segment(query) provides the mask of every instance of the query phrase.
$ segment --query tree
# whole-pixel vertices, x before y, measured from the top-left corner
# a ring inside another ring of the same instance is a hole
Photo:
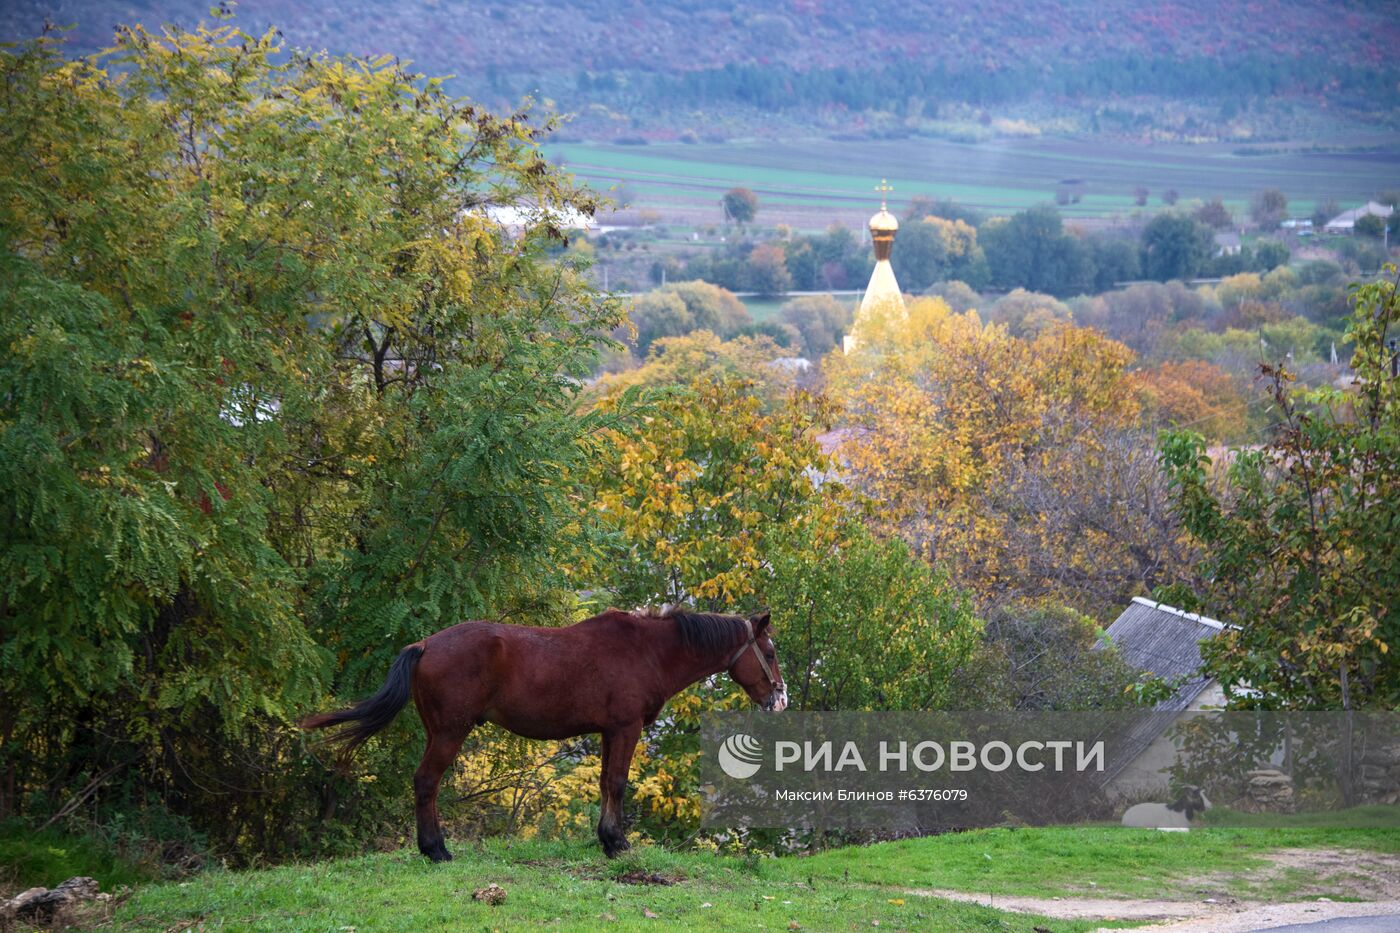
[[[1179,192],[1173,188],[1167,188],[1162,194],[1161,199],[1163,203],[1168,206],[1174,206],[1179,199]]]
[[[1196,220],[1217,230],[1231,227],[1234,221],[1232,213],[1226,208],[1221,199],[1215,198],[1199,207],[1194,214]]]
[[[750,253],[746,263],[746,275],[750,289],[764,296],[769,297],[783,294],[792,288],[792,280],[787,268],[783,245],[769,243],[765,243],[754,247]]]
[[[724,338],[732,336],[753,322],[744,304],[728,290],[706,282],[691,281],[671,284],[638,297],[633,304],[631,318],[636,331],[635,345],[639,355],[645,356],[652,342],[662,337],[677,336],[696,330],[707,330]]]
[[[1220,680],[1231,705],[1238,707],[1312,709],[1393,709],[1400,700],[1400,665],[1392,648],[1400,637],[1400,541],[1393,531],[1400,520],[1400,380],[1394,378],[1387,336],[1400,321],[1400,303],[1394,282],[1378,280],[1357,288],[1346,339],[1353,344],[1352,368],[1356,379],[1352,389],[1297,390],[1292,372],[1264,365],[1280,433],[1258,450],[1236,452],[1227,473],[1217,472],[1199,435],[1186,431],[1165,436],[1161,450],[1173,487],[1173,506],[1206,556],[1195,592],[1205,610],[1231,625],[1203,649],[1208,671]]]
[[[722,212],[725,220],[734,222],[742,226],[753,221],[758,211],[759,205],[758,198],[754,192],[746,188],[739,187],[728,190],[721,199]]]
[[[1335,199],[1330,199],[1326,201],[1318,202],[1311,216],[1312,224],[1315,229],[1320,230],[1329,222],[1341,212],[1341,208]]]
[[[1146,206],[1150,192],[1146,187],[1139,186],[1135,188],[1133,193],[1135,206]]]
[[[1256,244],[1252,252],[1249,265],[1253,271],[1262,272],[1268,272],[1276,268],[1286,267],[1291,258],[1291,252],[1285,244],[1276,240],[1260,240]]]
[[[814,436],[830,422],[822,401],[802,396],[768,409],[749,380],[700,373],[676,396],[662,403],[642,429],[608,433],[604,450],[589,472],[589,523],[599,527],[598,547],[569,568],[578,585],[617,605],[684,603],[706,609],[772,606],[784,673],[796,709],[929,709],[956,706],[952,673],[968,663],[978,644],[978,626],[963,595],[900,542],[876,539],[859,520],[864,507],[838,480],[812,481],[836,472]],[[711,678],[669,703],[666,717],[649,729],[643,746],[663,753],[642,761],[637,783],[644,825],[655,834],[692,831],[700,810],[697,774],[699,713],[748,702],[727,678]],[[601,402],[605,410],[617,400],[610,395]]]
[[[772,338],[764,335],[741,336],[725,342],[708,330],[695,330],[680,336],[663,337],[654,342],[644,363],[635,369],[603,375],[585,396],[592,403],[618,396],[630,388],[669,389],[686,386],[701,378],[717,381],[736,379],[745,381],[763,402],[764,411],[776,407],[792,388],[792,375],[786,370],[769,365],[784,353]]]
[[[1139,676],[1114,650],[1103,647],[1103,632],[1091,617],[1052,603],[1017,602],[994,607],[987,615],[983,635],[983,649],[977,661],[981,683],[969,684],[969,692],[979,696],[979,708],[1026,710],[1094,710],[1130,708],[1137,705],[1129,689]]]
[[[1233,377],[1215,365],[1201,360],[1166,362],[1155,367],[1138,371],[1135,376],[1146,394],[1146,405],[1153,419],[1164,426],[1190,428],[1214,443],[1240,441],[1249,427],[1247,401]]]
[[[912,291],[921,291],[936,282],[954,277],[970,283],[984,284],[987,275],[985,255],[977,242],[977,230],[962,221],[931,216],[905,224],[895,242],[893,260],[897,264],[904,287]]]
[[[1016,289],[1001,298],[991,307],[988,319],[993,322],[1005,326],[1012,335],[1020,337],[1033,337],[1045,330],[1070,322],[1072,315],[1070,309],[1064,304],[1051,296]]]
[[[975,309],[983,304],[983,299],[978,293],[966,283],[958,280],[948,280],[936,284],[925,290],[924,294],[929,297],[942,299],[952,311],[960,313]]]
[[[1270,230],[1275,229],[1287,215],[1288,199],[1281,190],[1272,188],[1259,191],[1252,197],[1250,205],[1250,215],[1254,222],[1263,229]]]
[[[105,772],[116,779],[99,797],[144,804],[147,790],[229,853],[285,853],[348,844],[386,811],[372,784],[327,776],[299,747],[290,723],[330,692],[357,694],[376,682],[398,647],[453,622],[533,605],[544,621],[564,603],[557,557],[573,516],[578,470],[607,419],[578,412],[575,399],[621,309],[590,291],[570,258],[549,259],[563,235],[552,218],[574,210],[592,213],[595,200],[542,160],[525,114],[496,117],[392,62],[284,54],[273,33],[252,37],[225,25],[192,33],[119,30],[116,49],[90,62],[65,62],[49,38],[0,55],[0,340],[7,349],[0,367],[0,737],[0,811],[35,817]],[[540,216],[512,240],[475,205],[524,201],[541,206]],[[371,754],[402,761],[407,743],[391,734]],[[325,826],[340,800],[343,826]]]
[[[684,301],[673,291],[658,289],[639,296],[633,304],[630,316],[635,332],[635,347],[639,356],[645,357],[653,343],[662,338],[682,335],[697,329],[693,318]]]
[[[872,517],[879,531],[901,537],[925,558],[949,568],[953,582],[972,591],[984,606],[1021,598],[1054,600],[1091,614],[1109,614],[1135,593],[1167,581],[1164,569],[1184,559],[1165,505],[1165,491],[1148,438],[1139,431],[1139,401],[1126,367],[1132,352],[1092,330],[1063,325],[1046,327],[1032,339],[1015,338],[999,325],[983,325],[975,313],[953,314],[941,300],[917,299],[902,314],[861,319],[859,352],[827,359],[829,388],[848,429],[839,452],[850,469],[850,482],[879,505]]]
[[[1121,283],[1131,281],[1140,277],[1141,271],[1139,251],[1135,243],[1125,238],[1096,236],[1089,240],[1095,268],[1094,289],[1100,292],[1109,291]]]
[[[799,297],[787,302],[780,308],[779,316],[782,321],[797,329],[801,336],[803,356],[811,360],[818,360],[841,344],[842,338],[849,328],[853,317],[852,309],[829,295]]]
[[[1143,230],[1141,242],[1143,275],[1156,281],[1187,280],[1196,277],[1213,251],[1213,236],[1207,227],[1187,215],[1164,213],[1154,217]]]
[[[1370,237],[1374,239],[1379,239],[1383,237],[1386,231],[1386,220],[1377,214],[1366,214],[1356,219],[1354,226],[1354,231],[1357,235]]]
[[[1114,339],[1121,341],[1145,358],[1160,355],[1172,331],[1191,322],[1203,322],[1220,310],[1207,301],[1207,294],[1189,287],[1178,281],[1164,283],[1137,283],[1123,289],[1107,292],[1090,300],[1073,302],[1076,321],[1083,326],[1095,327]]]
[[[898,266],[902,287],[912,291],[920,291],[943,278],[947,262],[946,248],[942,236],[932,224],[919,220],[905,223],[896,239],[892,260]]]
[[[917,195],[910,200],[904,220],[915,221],[928,217],[935,217],[950,221],[960,221],[974,228],[980,226],[983,221],[982,215],[974,209],[958,203],[950,198],[933,198],[923,195]]]
[[[1091,252],[1081,239],[1065,232],[1059,212],[1052,206],[1041,206],[1014,215],[1010,218],[992,218],[978,230],[979,240],[986,256],[991,284],[1008,289],[1020,287],[1061,297],[1082,293],[1091,289],[1095,273]]]

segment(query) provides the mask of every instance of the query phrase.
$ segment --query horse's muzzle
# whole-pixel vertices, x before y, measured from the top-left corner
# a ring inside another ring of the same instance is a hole
[[[788,706],[788,698],[785,686],[773,691],[763,705],[763,710],[771,712],[783,712]]]

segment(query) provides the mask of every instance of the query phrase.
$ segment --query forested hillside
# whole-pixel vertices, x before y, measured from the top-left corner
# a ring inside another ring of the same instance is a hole
[[[1104,3],[1070,0],[982,4],[974,11],[950,0],[874,6],[850,0],[604,2],[419,0],[390,4],[359,0],[327,5],[278,0],[248,0],[237,7],[245,29],[276,23],[292,46],[366,55],[395,52],[429,73],[454,73],[474,96],[497,105],[529,93],[579,117],[572,132],[594,138],[665,138],[717,130],[705,111],[726,107],[727,132],[761,132],[796,126],[871,132],[861,115],[889,114],[915,132],[931,121],[967,118],[948,109],[961,105],[1013,111],[1029,102],[1056,114],[1142,96],[1170,98],[1204,106],[1188,132],[1207,135],[1242,134],[1232,123],[1242,108],[1271,109],[1271,117],[1248,128],[1250,134],[1287,132],[1298,122],[1292,108],[1339,110],[1361,124],[1390,123],[1397,108],[1397,68],[1388,53],[1400,39],[1400,24],[1387,4],[1352,1],[1325,5],[1290,2],[1234,4],[1189,0],[1146,8],[1126,0]],[[78,23],[71,40],[77,50],[105,46],[115,23],[165,20],[188,26],[207,16],[208,0],[17,0],[0,11],[0,35],[12,39],[35,35],[47,17],[57,24]],[[1140,121],[1111,112],[1090,114],[1079,129],[1141,131]],[[878,130],[889,132],[889,120],[875,120]],[[764,116],[780,110],[779,126]],[[1280,114],[1278,96],[1291,101]]]

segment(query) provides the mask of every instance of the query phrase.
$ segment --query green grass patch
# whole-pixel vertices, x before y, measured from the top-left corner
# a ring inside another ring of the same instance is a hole
[[[617,861],[604,860],[593,841],[540,842],[503,839],[456,843],[454,862],[433,866],[411,850],[245,873],[213,872],[180,884],[149,884],[119,908],[113,926],[119,930],[164,929],[181,923],[216,928],[293,930],[482,928],[515,929],[542,926],[565,930],[688,928],[703,930],[870,929],[875,920],[883,928],[951,931],[1030,930],[1035,926],[1066,933],[1102,927],[1103,922],[1053,920],[913,895],[910,890],[931,889],[1039,896],[1199,897],[1196,881],[1213,873],[1228,873],[1234,895],[1277,900],[1317,882],[1311,873],[1273,869],[1265,856],[1276,849],[1341,848],[1400,853],[1400,838],[1387,831],[1323,829],[1208,829],[1180,835],[1106,826],[1085,828],[999,829],[831,850],[807,857],[743,858],[642,846]],[[493,908],[472,900],[472,892],[493,882],[507,889],[507,902]]]
[[[37,832],[17,823],[0,823],[0,890],[22,890],[36,886],[51,887],[73,876],[89,876],[97,879],[104,889],[148,880],[156,874],[149,868],[125,859],[104,840],[86,836],[74,837],[52,830]]]
[[[1210,826],[1249,827],[1322,828],[1375,831],[1389,830],[1391,835],[1400,836],[1395,831],[1400,829],[1400,807],[1385,805],[1370,805],[1343,810],[1304,812],[1290,814],[1268,813],[1246,813],[1225,808],[1213,808],[1204,814],[1203,821]]]
[[[455,861],[435,866],[411,851],[245,873],[210,873],[182,885],[164,884],[143,887],[119,909],[112,926],[120,930],[167,929],[178,924],[202,924],[205,929],[337,930],[516,929],[544,926],[561,930],[635,929],[762,930],[868,930],[876,920],[881,928],[956,931],[1030,930],[1034,926],[1063,933],[1096,929],[1098,922],[1052,920],[918,897],[881,887],[830,878],[797,878],[779,868],[777,859],[749,860],[643,846],[616,862],[605,861],[593,843],[492,840],[474,845],[457,844]],[[493,882],[506,889],[506,902],[494,908],[472,900],[472,891]]]
[[[745,297],[740,299],[745,305],[755,324],[777,319],[780,308],[789,299],[781,298],[767,298]]]
[[[1385,829],[1261,828],[1212,828],[1177,834],[1106,826],[987,830],[828,851],[808,858],[780,860],[780,869],[793,875],[913,888],[927,888],[1035,896],[1121,896],[1167,898],[1208,874],[1239,874],[1231,889],[1239,895],[1269,899],[1286,896],[1310,877],[1263,871],[1270,867],[1265,855],[1281,849],[1361,849],[1388,854],[1400,853],[1400,834]]]
[[[1085,179],[1084,199],[1060,208],[1067,217],[1100,217],[1134,212],[1134,190],[1140,185],[1151,191],[1147,212],[1162,210],[1161,193],[1174,188],[1182,199],[1221,197],[1237,214],[1245,209],[1253,192],[1275,186],[1287,192],[1294,214],[1306,214],[1318,203],[1335,198],[1344,208],[1358,203],[1393,180],[1400,158],[1389,152],[1327,152],[1279,150],[1244,158],[1229,144],[1159,144],[1150,146],[1114,139],[1072,139],[1047,136],[1030,139],[1006,139],[972,144],[931,139],[855,142],[819,139],[718,145],[625,147],[589,144],[546,144],[548,155],[563,158],[569,170],[596,187],[626,181],[639,206],[719,219],[718,199],[725,189],[739,184],[754,189],[760,197],[760,223],[766,210],[799,209],[815,220],[825,213],[874,209],[873,183],[885,176],[895,188],[894,211],[915,195],[951,198],[993,213],[1013,211],[1052,201],[1062,179]]]

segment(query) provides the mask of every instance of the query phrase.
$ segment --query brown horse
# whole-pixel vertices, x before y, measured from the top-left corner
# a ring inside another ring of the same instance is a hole
[[[602,735],[601,817],[596,831],[608,858],[629,848],[622,826],[622,804],[630,763],[643,728],[653,723],[669,698],[700,679],[725,671],[764,709],[781,712],[788,703],[771,636],[769,612],[750,617],[672,611],[657,617],[612,610],[565,628],[543,628],[475,621],[447,628],[401,650],[379,692],[348,709],[308,717],[301,725],[308,730],[346,724],[329,739],[344,744],[346,755],[392,721],[411,695],[427,732],[427,748],[413,779],[419,850],[434,861],[450,860],[437,810],[438,785],[472,727],[489,721],[526,738],[558,740],[596,732]]]

